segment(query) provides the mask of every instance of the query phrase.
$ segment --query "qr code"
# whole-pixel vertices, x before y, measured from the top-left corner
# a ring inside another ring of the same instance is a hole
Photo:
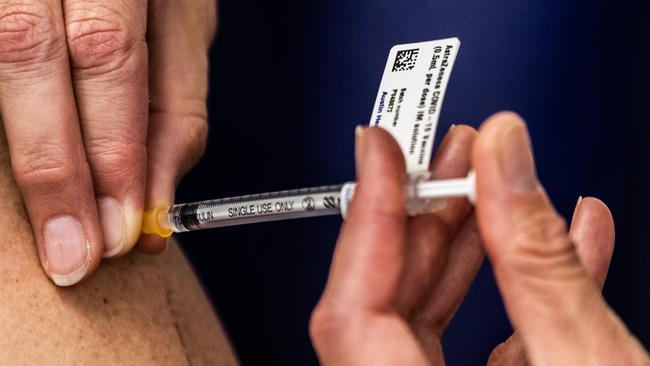
[[[392,72],[405,71],[409,71],[415,68],[416,63],[419,52],[419,49],[412,49],[406,50],[398,51],[392,70]]]

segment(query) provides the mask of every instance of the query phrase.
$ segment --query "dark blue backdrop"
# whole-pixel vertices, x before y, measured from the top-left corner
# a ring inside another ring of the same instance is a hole
[[[569,216],[579,195],[601,196],[612,208],[617,222],[617,247],[604,295],[644,344],[650,345],[650,294],[649,247],[645,229],[650,222],[648,186],[650,131],[648,127],[649,61],[644,21],[649,15],[640,0],[623,2],[556,0],[531,1],[385,0],[270,1],[257,0],[220,0],[220,31],[211,56],[212,64],[210,105],[211,135],[206,157],[183,183],[177,198],[188,200],[342,182],[353,178],[353,127],[368,120],[389,48],[395,44],[457,36],[463,41],[443,110],[438,133],[442,135],[453,122],[476,126],[493,112],[507,108],[519,112],[529,122],[541,178],[560,213]],[[222,319],[244,365],[277,363],[303,365],[317,363],[307,335],[307,321],[324,285],[340,219],[324,218],[217,230],[183,235],[184,246]],[[489,268],[486,264],[444,339],[449,365],[483,364],[492,348],[511,332]]]

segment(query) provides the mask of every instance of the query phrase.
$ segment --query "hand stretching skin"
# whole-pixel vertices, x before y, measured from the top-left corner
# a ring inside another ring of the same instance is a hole
[[[461,199],[450,200],[447,208],[439,213],[407,219],[404,210],[403,185],[404,165],[399,148],[387,132],[376,128],[363,129],[357,136],[358,190],[338,241],[327,286],[311,320],[310,333],[320,359],[325,364],[377,364],[442,365],[444,360],[440,339],[466,293],[482,261],[484,247],[493,264],[497,280],[516,333],[510,340],[496,349],[490,360],[493,364],[601,364],[606,365],[625,360],[625,364],[648,364],[647,354],[601,298],[598,287],[604,281],[613,245],[613,224],[608,208],[595,198],[582,199],[576,208],[570,233],[566,232],[561,220],[548,201],[535,176],[525,125],[515,114],[498,114],[482,127],[480,135],[468,127],[457,126],[447,135],[432,168],[441,179],[466,175],[471,159],[478,178],[478,197],[476,219],[468,203]]]
[[[27,208],[42,264],[47,275],[58,285],[72,285],[91,273],[104,257],[120,256],[129,251],[139,239],[142,211],[163,204],[171,204],[176,182],[202,154],[206,138],[207,51],[216,25],[216,4],[212,1],[40,0],[5,0],[0,2],[0,108],[9,144],[13,170]],[[165,248],[165,240],[143,236],[138,246],[144,251],[157,254]]]

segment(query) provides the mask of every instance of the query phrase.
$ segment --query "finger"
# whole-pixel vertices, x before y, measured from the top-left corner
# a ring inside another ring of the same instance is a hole
[[[614,226],[611,213],[605,204],[598,199],[581,197],[576,205],[571,226],[570,235],[576,245],[577,253],[582,263],[595,280],[597,285],[602,289],[614,246]],[[495,348],[488,361],[488,365],[526,365],[525,348],[516,331],[512,336]]]
[[[440,147],[440,152],[435,156],[430,168],[434,179],[449,179],[466,177],[471,167],[471,154],[474,143],[479,133],[472,127],[464,125],[455,125],[450,131]],[[467,199],[463,198],[447,199],[446,209],[436,212],[436,215],[446,226],[458,228],[462,223],[472,208]]]
[[[469,217],[472,208],[467,200],[458,198],[447,200],[447,208],[434,214],[414,218],[413,223],[420,226],[412,226],[411,238],[413,246],[430,249],[423,253],[410,249],[414,261],[407,266],[408,269],[422,267],[419,280],[413,282],[427,285],[426,289],[420,289],[425,296],[422,303],[415,307],[410,318],[412,326],[427,350],[437,345],[443,332],[465,295],[483,259],[483,255],[474,220]],[[470,168],[471,151],[478,133],[472,128],[458,125],[450,133],[432,165],[434,176],[441,179],[457,178],[466,176]],[[403,288],[408,288],[408,284],[404,283]]]
[[[148,87],[147,82],[147,49],[145,41],[146,17],[146,1],[107,0],[90,2],[85,0],[64,0],[64,10],[67,36],[74,87],[88,161],[92,172],[104,238],[104,257],[111,257],[124,254],[132,248],[139,236],[145,189]]]
[[[524,345],[516,332],[504,342],[498,345],[491,353],[486,364],[489,366],[525,366],[529,364],[526,355]]]
[[[578,256],[585,267],[594,279],[598,287],[602,289],[606,278],[614,247],[615,237],[614,222],[610,211],[606,205],[601,201],[595,198],[581,198],[576,206],[575,211],[571,225],[570,235],[576,245],[576,249]]]
[[[403,181],[405,172],[404,161],[399,147],[387,132],[379,128],[368,128],[360,132],[357,141],[358,148],[357,163],[357,186],[347,219],[341,232],[335,253],[324,297],[335,298],[337,303],[345,303],[356,308],[386,310],[386,307],[394,305],[391,297],[395,292],[403,268],[406,218],[405,214]]]
[[[39,254],[45,271],[56,284],[65,286],[74,284],[92,271],[100,261],[103,247],[91,175],[83,147],[71,82],[61,6],[58,0],[31,2],[5,1],[0,4],[0,105],[5,125],[15,177],[24,199],[36,240]]]
[[[480,268],[484,258],[484,253],[475,215],[471,214],[459,228],[450,246],[447,260],[428,301],[424,308],[423,318],[428,319],[432,329],[439,337],[447,327],[459,308]]]
[[[608,309],[593,281],[580,261],[562,220],[552,207],[537,179],[525,125],[519,117],[511,113],[502,113],[490,118],[483,126],[473,154],[475,168],[477,175],[477,217],[484,240],[509,317],[522,338],[530,361],[535,364],[582,364],[603,355],[597,344],[608,342],[625,344],[629,337],[624,327]]]
[[[151,95],[149,135],[147,143],[148,161],[145,209],[150,210],[160,206],[168,206],[172,204],[176,185],[181,178],[198,160],[204,153],[208,130],[206,102],[208,82],[208,49],[212,39],[216,22],[216,6],[213,1],[151,1],[149,9],[149,28],[147,37],[149,42],[150,91]],[[165,249],[167,240],[156,236],[143,235],[138,243],[138,249],[147,253],[160,253]]]
[[[325,291],[310,320],[310,334],[322,364],[358,364],[363,361],[372,364],[379,362],[391,364],[424,364],[426,357],[413,338],[409,328],[397,312],[395,303],[405,258],[405,230],[406,220],[404,194],[404,182],[405,164],[399,147],[389,133],[379,128],[359,130],[357,141],[357,188],[338,241]]]
[[[447,200],[445,208],[432,214],[418,216],[411,219],[409,225],[407,260],[403,283],[401,287],[403,295],[399,297],[401,304],[411,317],[417,316],[417,323],[423,323],[422,315],[426,314],[427,321],[425,326],[430,326],[429,302],[433,287],[438,283],[440,275],[443,271],[448,258],[448,252],[453,238],[471,210],[471,206],[466,199],[457,198]],[[466,176],[469,170],[472,146],[477,134],[476,130],[468,126],[455,126],[447,134],[431,167],[435,179],[446,179]]]

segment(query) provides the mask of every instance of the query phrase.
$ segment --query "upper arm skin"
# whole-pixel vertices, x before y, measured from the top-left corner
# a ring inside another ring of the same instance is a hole
[[[76,364],[199,365],[233,365],[237,362],[223,330],[195,275],[176,243],[171,243],[167,251],[160,256],[152,257],[133,252],[124,258],[105,261],[90,278],[71,288],[60,288],[51,283],[42,271],[28,221],[11,173],[3,128],[0,120],[0,364]]]

